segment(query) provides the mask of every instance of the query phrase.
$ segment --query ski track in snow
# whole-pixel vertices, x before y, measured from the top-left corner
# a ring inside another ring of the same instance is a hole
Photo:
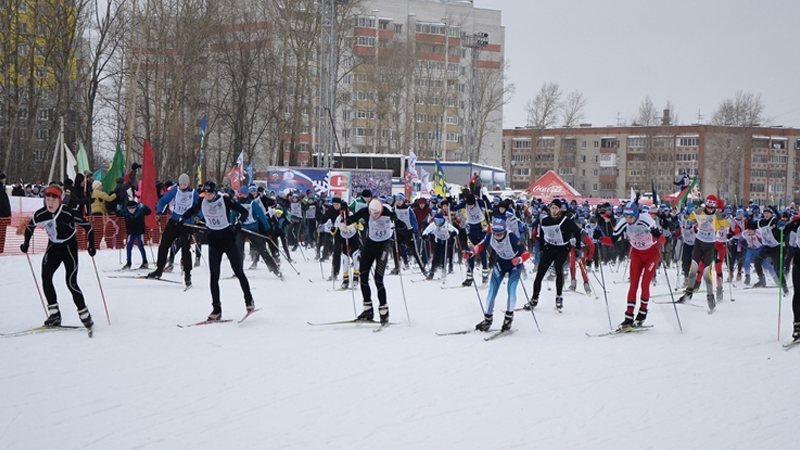
[[[181,285],[101,276],[113,325],[107,324],[91,260],[83,252],[79,280],[96,324],[94,337],[57,331],[0,340],[0,449],[51,448],[82,449],[390,449],[549,448],[553,449],[792,448],[799,385],[795,377],[800,350],[783,351],[776,341],[777,290],[734,291],[736,302],[722,301],[710,317],[705,309],[677,305],[685,332],[679,332],[673,306],[651,304],[648,322],[656,327],[640,334],[590,338],[583,334],[608,331],[608,312],[598,283],[599,297],[565,294],[563,315],[553,310],[554,292],[543,291],[535,313],[543,332],[538,332],[528,311],[515,314],[516,334],[486,343],[481,333],[440,337],[434,333],[470,329],[483,317],[473,289],[439,290],[439,283],[409,283],[414,276],[405,271],[403,278],[412,324],[408,325],[398,276],[385,277],[392,321],[401,323],[374,335],[372,326],[310,327],[305,323],[353,318],[352,296],[326,292],[331,283],[321,281],[317,262],[296,263],[300,276],[287,268],[283,283],[262,268],[247,272],[259,312],[242,324],[230,323],[180,329],[174,326],[202,320],[210,310],[207,266],[193,269],[194,289],[184,293]],[[35,327],[44,316],[24,257],[2,257],[5,296],[0,305],[0,333]],[[223,316],[238,321],[246,312],[238,284],[221,283]],[[616,326],[624,313],[627,285],[610,283],[623,277],[608,270],[612,323]],[[54,279],[65,324],[79,323],[60,270]],[[117,251],[101,251],[96,258],[100,269],[118,269]],[[783,299],[782,338],[786,342],[791,331],[791,299]],[[495,302],[495,328],[501,324],[507,296],[504,287]],[[653,294],[667,292],[662,273]],[[696,295],[692,302],[705,306],[705,295]],[[41,254],[31,257],[38,271]],[[518,307],[526,300],[520,287]],[[231,273],[223,261],[223,278]],[[530,293],[533,279],[523,281]],[[360,312],[361,293],[354,292]]]

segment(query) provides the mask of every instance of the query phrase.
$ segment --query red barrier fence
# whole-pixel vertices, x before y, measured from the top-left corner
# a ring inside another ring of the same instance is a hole
[[[127,241],[127,235],[124,218],[112,215],[90,216],[86,219],[91,223],[94,229],[95,249],[114,249],[125,248]],[[14,212],[11,218],[0,218],[0,255],[21,255],[20,246],[24,241],[24,232],[28,219],[33,213],[22,214]],[[43,253],[47,247],[48,239],[43,227],[39,226],[35,231],[30,242],[29,254]],[[156,230],[147,230],[144,237],[145,244],[159,245],[161,233],[157,228]],[[88,247],[85,233],[82,227],[76,225],[76,236],[80,250]],[[165,227],[168,220],[168,215],[161,218],[161,231]]]

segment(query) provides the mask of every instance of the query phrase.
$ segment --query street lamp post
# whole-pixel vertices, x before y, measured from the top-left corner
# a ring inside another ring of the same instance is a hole
[[[445,46],[444,63],[444,95],[442,101],[443,105],[442,130],[440,133],[440,154],[442,161],[446,161],[446,156],[447,148],[446,144],[447,140],[447,129],[448,89],[448,64],[449,60],[448,56],[449,52],[449,42],[447,18],[440,19],[444,25]]]
[[[477,92],[478,68],[479,55],[480,49],[484,48],[488,46],[488,34],[484,32],[477,32],[472,35],[468,47],[471,48],[471,65],[472,67],[470,85],[470,105],[468,125],[467,150],[468,158],[469,162],[474,162],[476,152],[475,145],[476,138],[475,134],[477,130],[476,124],[477,118],[476,102]]]
[[[371,11],[375,19],[375,40],[374,44],[375,48],[375,63],[373,71],[374,75],[373,79],[374,87],[374,102],[373,119],[374,125],[373,148],[373,154],[377,154],[377,144],[379,135],[378,114],[378,105],[379,91],[378,87],[379,79],[378,67],[379,55],[379,25],[380,21],[378,16],[379,10],[375,9]]]

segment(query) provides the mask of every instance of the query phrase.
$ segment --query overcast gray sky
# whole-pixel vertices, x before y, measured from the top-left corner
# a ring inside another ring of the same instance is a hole
[[[525,105],[546,81],[558,82],[563,92],[580,90],[588,101],[585,121],[596,126],[616,125],[618,115],[628,123],[635,116],[643,99],[649,94],[659,111],[671,100],[682,124],[698,123],[698,111],[704,124],[722,100],[733,97],[738,90],[761,94],[772,124],[800,128],[800,0],[519,0],[473,0],[476,7],[501,10],[506,33],[505,54],[511,65],[508,79],[516,85],[516,93],[504,111],[504,128],[526,125]]]

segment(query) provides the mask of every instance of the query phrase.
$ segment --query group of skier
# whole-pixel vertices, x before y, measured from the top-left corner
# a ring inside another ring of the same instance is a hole
[[[681,261],[685,292],[676,302],[689,302],[703,277],[710,311],[723,296],[723,271],[727,270],[729,283],[745,274],[745,285],[750,283],[750,262],[754,264],[758,278],[755,287],[765,286],[764,265],[787,295],[786,275],[793,259],[798,257],[798,211],[787,209],[780,218],[772,206],[762,210],[754,204],[734,210],[712,194],[698,207],[644,206],[637,198],[615,208],[610,203],[593,207],[556,198],[549,202],[489,198],[474,189],[466,188],[455,198],[420,198],[410,203],[403,194],[379,198],[366,189],[348,205],[341,197],[287,191],[280,196],[255,186],[245,186],[235,192],[222,193],[213,181],[206,182],[199,191],[191,187],[189,176],[182,173],[177,184],[163,192],[154,209],[157,216],[170,214],[162,231],[155,268],[147,277],[159,279],[168,267],[168,257],[179,249],[186,288],[191,287],[192,240],[208,244],[212,305],[209,321],[221,320],[219,278],[222,255],[226,255],[240,284],[248,313],[256,308],[244,269],[244,242],[249,242],[253,269],[261,258],[280,279],[281,255],[291,264],[292,250],[313,249],[319,263],[330,260],[330,280],[342,278],[342,289],[360,287],[363,310],[356,320],[375,321],[370,275],[374,278],[380,324],[389,324],[389,311],[384,278],[391,257],[395,275],[415,264],[426,279],[433,279],[439,269],[446,278],[460,254],[467,264],[463,287],[473,287],[476,259],[480,261],[482,285],[489,285],[483,320],[474,327],[482,332],[491,328],[495,300],[504,277],[508,276],[508,299],[501,331],[511,330],[519,281],[526,276],[525,263],[532,259],[536,271],[531,294],[523,309],[537,308],[545,277],[555,277],[555,308],[562,311],[566,270],[570,271],[570,291],[577,288],[576,273],[582,274],[584,291],[592,292],[587,267],[626,262],[631,280],[621,330],[643,326],[647,316],[651,284],[655,284],[657,270]],[[46,190],[45,205],[29,220],[22,249],[26,253],[35,227],[43,224],[50,240],[41,271],[50,315],[44,325],[59,326],[61,318],[51,276],[62,262],[67,270],[67,284],[85,327],[93,324],[76,281],[77,267],[75,224],[86,229],[89,255],[95,253],[92,225],[70,210],[68,196],[57,183]],[[116,209],[125,220],[129,236],[126,270],[131,267],[131,246],[138,241],[143,261],[141,268],[149,267],[142,244],[144,231],[143,220],[152,210],[132,199]],[[795,319],[793,338],[800,338],[800,299],[796,293],[792,302]],[[791,274],[796,287],[800,271],[796,263]]]

